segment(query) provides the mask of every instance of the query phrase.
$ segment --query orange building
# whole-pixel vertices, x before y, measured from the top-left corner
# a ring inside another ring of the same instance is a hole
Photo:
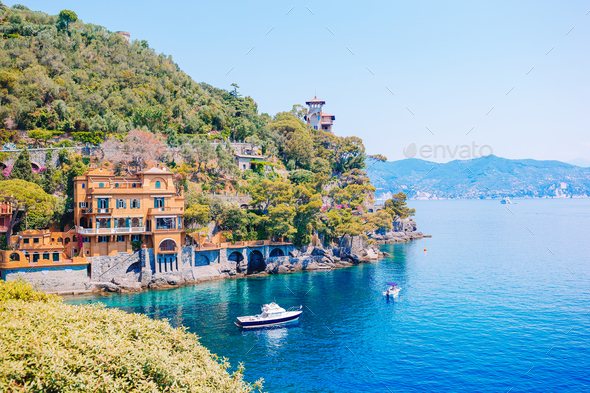
[[[77,245],[77,234],[72,229],[68,232],[55,232],[48,229],[41,230],[30,230],[22,231],[12,237],[12,243],[17,245],[17,249],[22,251],[30,262],[60,262],[70,260],[79,252]]]
[[[0,207],[0,236],[5,236],[8,229],[8,225],[9,225],[12,214],[12,208],[10,205],[6,204],[1,204]]]
[[[155,260],[160,263],[174,263],[184,242],[183,220],[184,208],[184,197],[181,192],[177,192],[173,179],[173,174],[165,168],[155,167],[138,173],[134,176],[124,177],[116,176],[106,168],[98,168],[74,179],[74,218],[82,255],[88,257],[116,255],[120,252],[131,253],[134,247],[144,245],[148,248],[153,248]]]

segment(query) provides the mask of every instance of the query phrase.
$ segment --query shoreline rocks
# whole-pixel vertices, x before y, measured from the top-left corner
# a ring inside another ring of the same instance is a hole
[[[87,285],[87,292],[133,292],[145,290],[164,289],[197,284],[202,282],[220,279],[261,276],[273,274],[283,274],[304,271],[316,271],[353,266],[362,263],[371,262],[390,255],[379,250],[378,245],[384,244],[410,241],[430,237],[417,231],[417,224],[411,217],[395,220],[392,230],[384,232],[377,231],[369,234],[369,239],[365,240],[360,236],[353,236],[345,235],[337,245],[311,245],[292,250],[288,255],[282,256],[269,257],[250,265],[244,260],[237,262],[228,260],[221,263],[214,263],[203,266],[195,266],[179,271],[163,273],[142,272],[134,281],[135,276],[127,276],[123,278],[114,278],[108,282],[94,282]]]

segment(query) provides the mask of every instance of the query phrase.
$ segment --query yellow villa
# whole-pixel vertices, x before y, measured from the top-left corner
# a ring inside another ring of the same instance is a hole
[[[154,167],[130,176],[116,176],[106,168],[98,168],[74,179],[74,219],[81,246],[81,256],[90,257],[116,255],[120,252],[131,253],[134,246],[143,246],[154,249],[155,261],[161,264],[172,264],[177,262],[177,255],[184,243],[183,221],[184,207],[184,197],[182,192],[177,192],[173,179],[173,174],[165,168]]]

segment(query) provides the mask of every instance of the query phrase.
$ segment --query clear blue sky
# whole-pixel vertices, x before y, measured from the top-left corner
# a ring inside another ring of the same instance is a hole
[[[327,103],[324,110],[336,116],[334,130],[337,135],[357,135],[363,139],[369,153],[382,153],[392,160],[403,159],[403,148],[411,143],[435,145],[489,144],[496,154],[502,157],[568,160],[581,157],[590,161],[590,50],[590,1],[584,1],[415,1],[327,1],[306,3],[297,1],[137,1],[25,0],[21,3],[32,9],[56,14],[62,9],[73,9],[83,21],[101,25],[113,31],[130,31],[132,39],[146,39],[157,52],[169,55],[194,79],[226,89],[237,82],[243,95],[251,95],[259,105],[259,110],[271,115],[314,97],[314,92]]]

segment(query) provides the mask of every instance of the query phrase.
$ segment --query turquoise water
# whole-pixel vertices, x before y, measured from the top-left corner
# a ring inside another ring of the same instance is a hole
[[[376,263],[329,271],[210,282],[172,290],[76,298],[72,303],[97,301],[132,312],[146,313],[154,318],[167,318],[175,325],[184,325],[201,337],[201,342],[213,352],[229,359],[233,367],[242,362],[246,368],[245,377],[251,382],[264,377],[266,390],[273,392],[509,392],[590,392],[590,214],[590,200],[519,200],[508,208],[497,201],[413,201],[409,204],[416,209],[419,229],[434,238],[381,247],[394,255]],[[233,325],[234,317],[258,313],[260,305],[275,300],[283,307],[303,305],[305,313],[295,326],[243,332]],[[387,301],[381,293],[389,281],[398,282],[403,289],[397,301]]]

